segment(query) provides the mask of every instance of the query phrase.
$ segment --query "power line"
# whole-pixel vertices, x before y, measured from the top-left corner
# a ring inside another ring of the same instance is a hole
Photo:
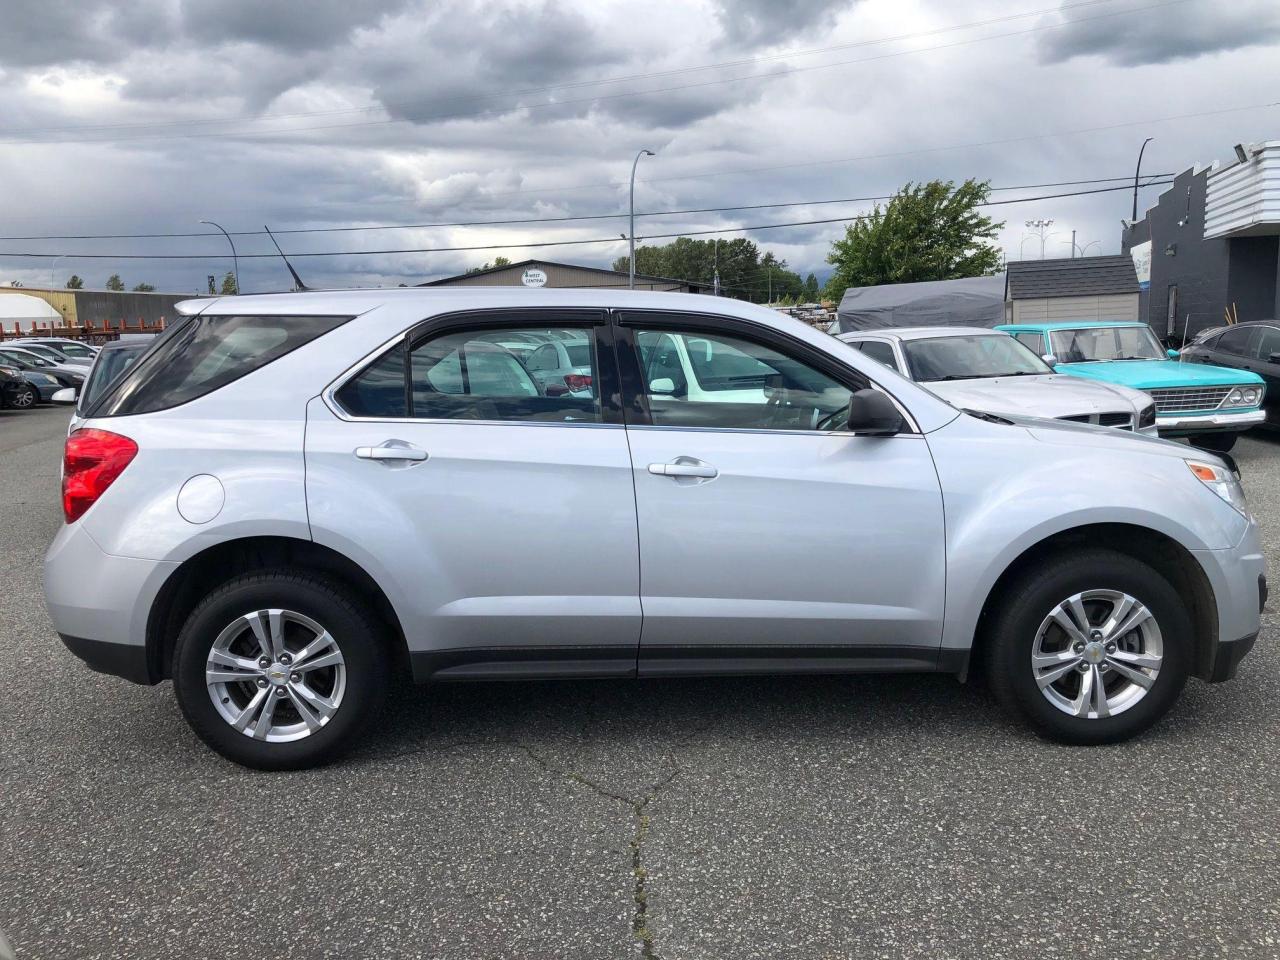
[[[1161,0],[1155,3],[1114,12],[1035,26],[1026,29],[961,40],[920,48],[890,52],[873,56],[784,69],[745,77],[722,78],[637,91],[631,91],[518,105],[510,109],[529,110],[601,102],[726,84],[775,79],[807,72],[964,46],[994,40],[1027,35],[1061,27],[1148,11],[1163,7],[1192,2],[1194,0]],[[412,120],[395,118],[347,123],[282,128],[263,131],[224,131],[95,138],[1,138],[0,143],[15,144],[107,143],[145,140],[272,137],[285,134],[409,123],[417,123],[463,118],[476,115],[475,110],[430,115]]]
[[[627,218],[627,212],[570,216],[488,220],[282,229],[271,231],[277,235],[322,234],[394,230],[581,222]],[[874,196],[780,202],[733,206],[694,208],[645,212],[636,216],[658,217],[850,203],[888,201],[893,195]],[[107,239],[175,239],[179,238],[222,237],[223,233],[207,231],[156,233],[72,235],[35,235],[0,237],[0,241],[90,240]],[[1004,191],[1099,184],[1133,180],[1130,175],[1112,177],[1020,185],[990,187],[992,191]],[[229,231],[232,237],[268,236],[265,230]],[[1174,174],[1149,174],[1145,177],[1153,180]]]
[[[1076,9],[1113,3],[1118,0],[1082,0],[1076,2],[915,32],[812,48],[671,69],[521,88],[500,93],[447,98],[440,102],[451,103],[481,102],[501,97],[515,97],[559,90],[660,78],[822,54],[841,50],[916,39],[1038,16],[1064,12]],[[405,106],[409,101],[392,101],[381,105],[283,114],[266,114],[255,117],[194,118],[164,121],[143,121],[100,124],[81,124],[27,128],[9,132],[24,135],[53,132],[153,128],[192,125],[224,124],[348,115],[373,112],[389,106]]]
[[[517,243],[439,247],[393,248],[366,250],[346,250],[299,252],[289,254],[289,258],[303,258],[437,253],[610,244],[620,242],[616,237],[542,241]],[[638,236],[636,240],[653,240],[761,231],[791,227],[823,225],[866,219],[868,214],[850,216],[720,228]],[[0,252],[0,258],[45,259],[64,257],[68,259],[123,260],[207,260],[216,254],[148,254]],[[978,206],[994,206],[1104,193],[1132,189],[1130,184],[1029,197],[984,202]],[[279,253],[240,253],[240,259],[276,259]],[[1173,181],[1167,180],[1147,185],[1163,185]]]

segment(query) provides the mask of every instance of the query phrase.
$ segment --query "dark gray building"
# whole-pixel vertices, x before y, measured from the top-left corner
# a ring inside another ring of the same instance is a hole
[[[1201,330],[1227,323],[1227,312],[1242,321],[1273,318],[1280,315],[1280,140],[1240,148],[1244,161],[1184,171],[1147,211],[1144,218],[1123,230],[1122,247],[1139,265],[1139,279],[1146,281],[1140,300],[1140,314],[1158,334],[1177,344]],[[1149,272],[1142,270],[1142,263],[1149,263]]]

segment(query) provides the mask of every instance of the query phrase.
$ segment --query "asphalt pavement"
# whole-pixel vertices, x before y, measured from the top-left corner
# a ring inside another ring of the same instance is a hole
[[[65,408],[0,413],[0,924],[20,960],[52,958],[675,958],[1273,958],[1280,954],[1280,711],[1275,617],[1268,612],[1262,638],[1234,681],[1212,687],[1194,680],[1165,722],[1137,741],[1105,748],[1066,748],[1041,741],[1001,715],[982,690],[941,676],[867,676],[845,678],[551,682],[439,686],[399,691],[375,732],[349,760],[317,771],[268,775],[231,766],[201,745],[182,722],[168,683],[149,689],[90,672],[60,645],[42,608],[39,560],[60,522],[57,481]],[[1262,518],[1274,572],[1280,531],[1280,439],[1247,437],[1236,448],[1252,508]]]

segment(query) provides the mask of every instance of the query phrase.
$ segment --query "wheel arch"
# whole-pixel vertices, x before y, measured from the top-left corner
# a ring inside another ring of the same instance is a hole
[[[173,653],[178,634],[190,613],[209,591],[233,577],[247,572],[276,568],[321,574],[351,588],[353,599],[368,608],[385,628],[381,632],[394,665],[407,671],[409,667],[407,646],[400,619],[383,589],[360,565],[332,548],[308,540],[279,536],[256,536],[231,540],[209,547],[185,560],[169,576],[158,592],[148,614],[145,636],[148,674],[153,683],[171,677]]]
[[[961,678],[980,665],[988,639],[988,627],[992,614],[1022,574],[1055,553],[1090,547],[1109,549],[1147,564],[1163,576],[1186,603],[1193,630],[1194,648],[1191,674],[1206,679],[1212,670],[1219,629],[1217,603],[1210,579],[1192,551],[1169,535],[1148,527],[1118,522],[1089,524],[1063,530],[1048,536],[1026,548],[1007,564],[988,592],[973,630],[971,646],[959,667]]]

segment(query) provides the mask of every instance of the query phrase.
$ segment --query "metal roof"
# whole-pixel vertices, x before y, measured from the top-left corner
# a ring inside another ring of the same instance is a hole
[[[1006,264],[1006,300],[1017,300],[1125,294],[1137,294],[1140,290],[1132,257],[1125,255],[1110,255],[1082,258],[1022,261],[1012,261]]]
[[[425,282],[415,285],[419,287],[446,286],[460,281],[507,271],[523,270],[530,267],[555,267],[575,270],[627,280],[630,276],[627,272],[604,268],[533,258]],[[708,289],[712,287],[712,283],[636,273],[635,280],[647,283],[664,283],[691,286]]]

